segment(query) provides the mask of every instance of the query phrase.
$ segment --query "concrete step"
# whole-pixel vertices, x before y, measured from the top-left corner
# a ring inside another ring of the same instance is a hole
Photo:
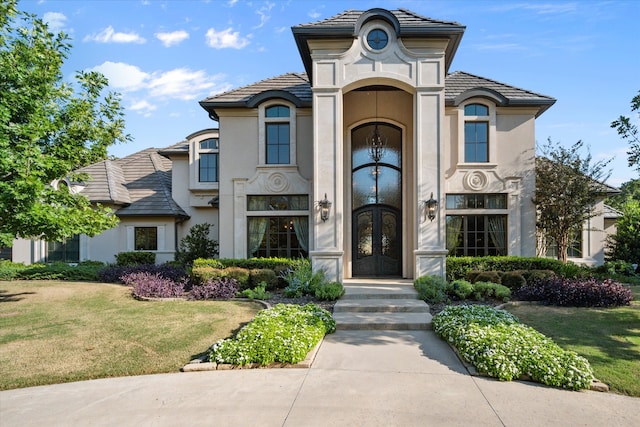
[[[389,313],[401,313],[405,312],[422,313],[429,313],[429,307],[424,301],[416,299],[399,299],[343,299],[337,302],[333,308],[333,313],[350,312],[366,312]]]
[[[431,329],[431,323],[432,317],[430,313],[364,313],[341,312],[333,314],[338,330],[422,330]]]
[[[347,284],[345,287],[345,295],[341,298],[344,300],[349,300],[356,299],[360,300],[365,299],[418,299],[418,294],[412,284],[402,284],[378,285],[355,285]]]

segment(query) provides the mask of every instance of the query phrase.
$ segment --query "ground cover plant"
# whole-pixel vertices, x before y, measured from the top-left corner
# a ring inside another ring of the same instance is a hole
[[[640,397],[640,285],[630,287],[635,299],[630,305],[611,308],[560,307],[535,304],[508,304],[505,309],[517,316],[521,321],[548,336],[565,348],[576,352],[589,360],[596,378],[608,385],[613,392]]]
[[[0,390],[107,377],[174,372],[216,341],[231,336],[239,327],[252,319],[263,306],[249,301],[201,301],[197,303],[182,300],[143,302],[132,299],[130,289],[121,285],[96,283],[48,281],[0,281],[0,302],[2,310],[0,317],[0,364],[2,371],[0,378]]]
[[[628,287],[609,279],[599,280],[595,278],[577,279],[568,279],[557,277],[549,277],[534,280],[520,288],[516,293],[517,298],[522,300],[539,301],[548,305],[586,307],[608,307],[629,305],[633,298],[632,292]]]
[[[463,359],[474,365],[479,372],[506,381],[520,378],[524,376],[547,385],[576,390],[589,388],[593,378],[593,374],[588,361],[574,352],[564,350],[550,339],[534,329],[518,322],[517,318],[508,312],[487,306],[473,305],[447,306],[433,318],[433,329],[437,334],[455,347]]]
[[[305,359],[306,355],[320,342],[324,335],[335,331],[335,322],[328,311],[314,304],[308,304],[304,306],[288,304],[278,304],[262,311],[247,325],[241,329],[234,338],[221,340],[212,346],[209,357],[211,361],[222,364],[245,365],[252,364],[267,365],[274,362],[291,363],[297,363]]]
[[[414,281],[414,288],[417,290],[419,298],[430,304],[438,304],[458,300],[488,301],[489,300],[505,302],[509,300],[511,296],[511,290],[505,286],[497,283],[479,281],[474,283],[459,279],[449,282],[439,276],[424,275]]]

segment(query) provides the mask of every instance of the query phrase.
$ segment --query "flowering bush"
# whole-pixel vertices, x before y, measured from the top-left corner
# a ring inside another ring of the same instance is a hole
[[[486,306],[447,306],[433,318],[433,330],[441,337],[456,347],[462,358],[475,366],[478,371],[501,380],[507,381],[526,375],[535,381],[548,385],[576,390],[588,388],[593,378],[593,373],[587,360],[573,352],[563,350],[549,338],[529,327],[518,323],[516,317],[507,312]]]
[[[335,331],[335,322],[329,312],[314,304],[308,304],[304,306],[285,304],[278,304],[273,307],[259,312],[253,320],[238,332],[234,338],[221,340],[212,346],[209,355],[211,362],[241,365],[253,363],[265,365],[273,362],[294,363],[302,361],[310,350],[322,339],[324,335]]]
[[[158,272],[154,274],[146,272],[127,273],[122,278],[123,283],[128,286],[132,286],[134,296],[140,297],[163,298],[182,297],[184,294],[186,279],[178,282],[161,276]]]
[[[220,278],[222,279],[209,280],[203,284],[193,286],[188,297],[191,300],[197,300],[220,299],[224,300],[234,298],[238,292],[240,286],[237,280],[230,278]]]
[[[521,288],[517,294],[518,299],[540,301],[550,305],[586,307],[607,307],[629,305],[633,299],[633,295],[630,289],[619,283],[608,279],[601,281],[595,278],[581,279],[566,279],[555,277],[535,280]]]
[[[111,265],[101,269],[98,273],[98,279],[103,282],[112,283],[124,282],[121,277],[133,273],[141,273],[158,274],[162,277],[177,282],[184,280],[184,278],[188,277],[185,268],[164,263],[160,265],[148,264],[129,266]]]

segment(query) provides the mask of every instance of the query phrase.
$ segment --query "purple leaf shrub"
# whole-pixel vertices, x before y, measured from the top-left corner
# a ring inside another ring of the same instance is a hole
[[[203,284],[193,286],[189,294],[189,300],[195,300],[219,299],[226,300],[235,297],[239,290],[240,286],[238,281],[232,278],[221,278],[217,279],[211,279]]]
[[[124,275],[121,279],[125,285],[132,286],[134,295],[138,297],[163,298],[174,298],[184,296],[186,280],[177,281],[163,277],[160,273],[134,272]]]
[[[630,289],[621,284],[610,279],[602,281],[595,278],[573,279],[553,277],[534,280],[517,291],[517,298],[522,300],[539,301],[549,305],[585,307],[609,307],[629,305],[633,299],[633,295]]]

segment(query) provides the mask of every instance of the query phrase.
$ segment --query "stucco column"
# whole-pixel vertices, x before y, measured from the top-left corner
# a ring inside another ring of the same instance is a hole
[[[340,90],[335,88],[327,89],[314,88],[313,93],[313,191],[314,215],[312,219],[313,231],[313,245],[309,255],[314,269],[324,269],[328,280],[342,280],[343,276],[344,252],[344,242],[343,238],[345,209],[343,199],[343,182],[344,178],[343,163],[343,145],[342,94]],[[327,198],[332,204],[328,220],[322,221],[317,203],[324,198],[326,193]]]
[[[415,276],[416,278],[427,274],[444,276],[446,272],[446,261],[444,180],[444,173],[442,169],[444,162],[444,155],[442,129],[444,114],[444,88],[438,89],[431,88],[427,89],[418,89],[415,96],[415,133],[414,137],[416,198],[414,206],[417,211],[416,222]],[[435,220],[431,221],[425,215],[423,202],[431,198],[431,192],[438,203]]]

